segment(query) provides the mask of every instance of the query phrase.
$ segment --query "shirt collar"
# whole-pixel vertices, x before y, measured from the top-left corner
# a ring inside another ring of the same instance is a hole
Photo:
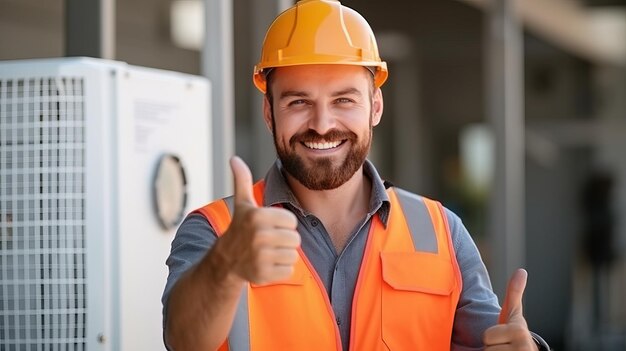
[[[309,214],[300,206],[296,198],[289,187],[283,172],[283,167],[280,160],[276,160],[268,172],[265,178],[265,183],[264,206],[287,205],[295,210],[299,211],[303,217]],[[363,172],[372,181],[372,191],[370,199],[368,214],[372,217],[377,212],[382,222],[386,227],[389,215],[390,201],[383,182],[373,164],[367,159],[363,166]]]

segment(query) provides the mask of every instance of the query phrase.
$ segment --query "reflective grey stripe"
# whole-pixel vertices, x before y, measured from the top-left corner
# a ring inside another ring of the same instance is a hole
[[[250,334],[248,308],[248,289],[246,285],[243,290],[238,304],[236,314],[228,338],[229,351],[250,351]]]
[[[229,351],[250,351],[249,317],[248,310],[248,289],[246,285],[243,290],[237,308],[234,320],[228,337],[228,341]],[[231,219],[234,212],[234,196],[230,196],[223,199],[229,212]]]
[[[422,198],[419,196],[401,189],[393,187],[393,190],[398,196],[412,239],[416,251],[438,253],[437,239],[433,223],[427,208]]]
[[[230,216],[232,217],[234,213],[234,196],[230,196],[223,199],[229,211]]]

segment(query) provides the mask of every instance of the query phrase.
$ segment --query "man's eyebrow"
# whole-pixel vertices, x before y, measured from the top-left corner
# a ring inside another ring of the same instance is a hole
[[[337,97],[335,96],[348,95],[356,95],[360,96],[362,95],[360,91],[357,89],[353,87],[350,87],[333,93],[332,96]]]
[[[288,90],[281,93],[279,99],[290,97],[308,97],[309,95],[307,92],[303,91],[292,90]],[[361,92],[357,89],[353,87],[349,87],[332,93],[331,96],[335,97],[343,95],[351,95],[349,94],[361,96]]]
[[[308,95],[306,92],[302,91],[290,90],[286,90],[288,91],[285,91],[280,94],[280,99],[282,99],[288,97],[307,97]]]

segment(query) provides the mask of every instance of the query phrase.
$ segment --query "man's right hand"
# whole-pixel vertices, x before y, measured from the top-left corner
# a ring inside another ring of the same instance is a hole
[[[250,170],[243,160],[236,156],[229,160],[234,177],[235,191],[234,201],[235,207],[231,224],[221,239],[221,253],[229,256],[228,260],[232,265],[232,272],[242,279],[257,284],[264,284],[287,279],[293,274],[294,266],[298,259],[298,248],[302,240],[297,230],[297,220],[294,214],[284,208],[270,207],[259,207],[254,197],[252,176]]]

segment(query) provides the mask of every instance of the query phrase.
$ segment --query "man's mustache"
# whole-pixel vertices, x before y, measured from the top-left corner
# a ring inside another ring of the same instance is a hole
[[[322,135],[316,132],[315,130],[309,129],[307,131],[293,135],[290,139],[290,145],[294,145],[295,143],[306,142],[329,142],[345,140],[356,140],[357,136],[354,132],[346,131],[341,131],[337,129],[333,129]]]

